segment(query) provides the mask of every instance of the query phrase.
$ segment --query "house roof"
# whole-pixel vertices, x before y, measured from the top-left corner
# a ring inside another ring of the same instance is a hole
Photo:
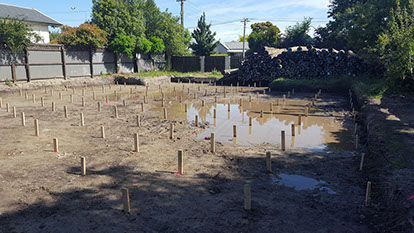
[[[233,41],[231,42],[220,42],[227,50],[227,52],[243,52],[243,42],[239,42]],[[248,42],[246,42],[245,45],[245,50],[247,51],[249,48]]]
[[[45,24],[47,24],[51,26],[62,26],[63,24],[42,13],[35,9],[17,6],[1,3],[0,4],[0,18],[12,18],[19,19],[26,22]]]

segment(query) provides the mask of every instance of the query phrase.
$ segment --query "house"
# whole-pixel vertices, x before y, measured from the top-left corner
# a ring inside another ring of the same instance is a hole
[[[243,51],[243,42],[238,42],[234,41],[232,42],[220,42],[218,46],[215,49],[215,51],[219,54],[227,54],[230,56],[240,56],[241,58]],[[249,49],[248,42],[245,42],[245,51],[247,51]]]
[[[18,19],[28,23],[31,27],[33,31],[41,37],[41,43],[50,43],[49,34],[49,26],[54,27],[59,27],[63,25],[63,24],[42,13],[35,9],[23,7],[0,3],[0,18],[5,19]]]

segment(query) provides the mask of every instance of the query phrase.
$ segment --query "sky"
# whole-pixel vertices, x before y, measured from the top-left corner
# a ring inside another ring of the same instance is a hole
[[[324,25],[328,22],[327,15],[329,0],[229,0],[225,1],[219,0],[186,0],[184,10],[184,26],[192,32],[197,25],[197,21],[204,11],[206,14],[206,21],[212,25],[211,30],[216,32],[216,40],[220,40],[226,42],[237,40],[239,35],[243,35],[243,18],[247,18],[251,21],[247,24],[246,30],[246,34],[251,33],[250,24],[259,22],[269,21],[278,26],[282,32],[289,26],[291,26],[298,22],[302,21],[304,17],[313,17],[312,28],[310,34],[312,35],[314,28]],[[89,19],[91,15],[92,0],[0,0],[1,3],[22,6],[36,9],[62,23],[71,26],[77,26]],[[167,9],[175,15],[180,16],[180,4],[174,0],[154,0],[162,12]]]

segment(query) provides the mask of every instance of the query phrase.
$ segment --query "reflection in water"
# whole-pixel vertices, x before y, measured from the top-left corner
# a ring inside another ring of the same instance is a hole
[[[327,183],[325,181],[319,180],[314,179],[298,175],[280,174],[278,178],[276,177],[272,177],[272,181],[271,179],[272,184],[280,184],[285,186],[294,188],[297,190],[312,190],[316,189],[320,190],[324,190],[328,192],[328,194],[336,194],[336,192],[329,188],[323,186]]]
[[[270,112],[269,103],[265,103],[243,102],[243,108],[236,104],[230,104],[230,111],[228,111],[228,105],[223,103],[206,103],[203,108],[200,103],[188,104],[188,109],[186,114],[184,110],[184,104],[174,101],[170,101],[168,106],[169,120],[184,120],[193,121],[197,114],[200,122],[209,122],[211,127],[205,129],[199,134],[198,139],[202,139],[214,132],[216,136],[216,141],[221,142],[227,142],[231,141],[240,145],[251,146],[264,143],[268,143],[276,145],[280,145],[282,130],[286,131],[286,141],[291,140],[287,148],[299,148],[317,151],[321,151],[328,148],[339,150],[351,150],[353,146],[351,136],[351,132],[346,131],[341,122],[332,117],[316,116],[302,117],[302,124],[298,126],[298,116],[303,114],[303,107],[299,106],[286,106],[277,113],[275,108],[273,112]],[[237,125],[237,141],[233,139],[233,125]],[[295,124],[296,132],[296,136],[291,135],[291,124]],[[161,116],[162,111],[162,107],[158,106],[154,110],[159,111]],[[217,119],[214,119],[214,109],[216,109]],[[252,126],[249,126],[249,118],[252,118]],[[263,111],[263,117],[261,117],[261,111]]]

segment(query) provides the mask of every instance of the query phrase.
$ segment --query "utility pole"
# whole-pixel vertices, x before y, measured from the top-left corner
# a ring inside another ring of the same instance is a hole
[[[181,3],[181,23],[184,28],[184,2],[187,0],[176,0],[176,1]]]
[[[244,18],[243,21],[240,21],[244,23],[243,38],[243,53],[242,57],[244,61],[245,55],[245,38],[246,24],[251,21],[248,20],[248,18]]]

